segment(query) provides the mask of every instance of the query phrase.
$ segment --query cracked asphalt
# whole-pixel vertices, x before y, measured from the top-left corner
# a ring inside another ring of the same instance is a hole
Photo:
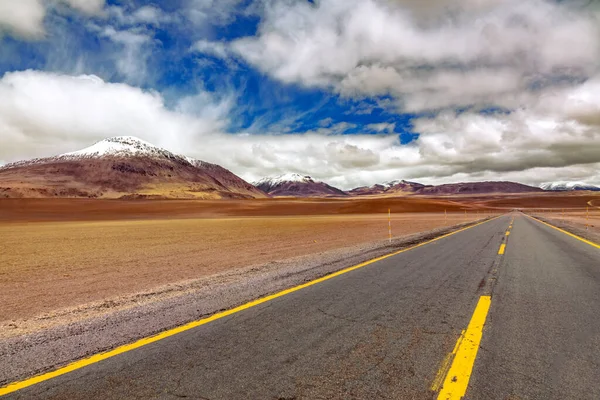
[[[22,399],[171,399],[180,398],[203,399],[435,399],[431,386],[445,356],[452,351],[461,332],[468,325],[479,296],[492,294],[491,307],[466,397],[472,399],[600,399],[600,251],[516,212],[308,287],[184,332],[12,393],[7,397]],[[513,215],[515,220],[511,235],[505,240],[505,233]],[[506,252],[499,256],[497,248],[507,239]]]

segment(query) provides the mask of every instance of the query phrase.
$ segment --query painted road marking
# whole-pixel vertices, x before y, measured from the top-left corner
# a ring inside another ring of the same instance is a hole
[[[571,233],[548,223],[526,214],[529,218],[533,219],[543,224],[548,226],[565,234],[583,242],[596,248],[600,249],[600,244],[598,244]]]
[[[482,337],[483,329],[491,303],[491,296],[481,296],[476,307],[470,322],[467,328],[458,340],[453,352],[454,358],[451,366],[446,376],[437,398],[439,400],[461,400],[467,391],[469,381]]]
[[[503,242],[500,246],[498,253],[499,255],[503,255],[505,252],[506,244],[504,243]]]
[[[200,319],[137,341],[130,344],[120,346],[112,350],[105,352],[96,354],[84,359],[73,362],[61,368],[36,376],[20,381],[14,382],[0,388],[0,396],[8,394],[79,369],[98,362],[161,340],[200,326],[283,296],[347,273],[401,253],[423,246],[488,222],[501,217],[501,215],[493,218],[443,235],[428,241],[355,265],[291,288],[258,299],[228,310],[214,314],[206,318]]]
[[[456,344],[452,352],[447,354],[442,363],[440,369],[439,369],[433,382],[431,388],[432,391],[437,392],[441,387],[443,383],[447,373],[450,367],[450,364],[453,359],[464,336],[466,330],[463,330],[460,335]]]

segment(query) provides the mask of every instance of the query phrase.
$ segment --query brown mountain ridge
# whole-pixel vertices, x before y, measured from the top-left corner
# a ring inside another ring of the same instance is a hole
[[[245,198],[263,198],[267,195],[223,167],[175,154],[137,138],[131,137],[115,137],[101,141],[86,149],[58,156],[14,163],[0,168],[0,197],[77,197],[100,198],[194,198],[198,199]]]

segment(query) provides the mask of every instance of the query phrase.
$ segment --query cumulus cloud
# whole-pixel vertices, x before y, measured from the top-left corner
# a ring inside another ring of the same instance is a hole
[[[52,1],[34,0],[0,0],[0,32],[5,31],[15,36],[27,39],[38,39],[43,37],[45,32],[43,23],[47,12],[47,8],[56,6],[65,5],[88,16],[100,14],[104,8],[105,0],[56,0]]]
[[[205,114],[200,118],[166,109],[162,98],[157,92],[145,91],[125,84],[105,82],[93,75],[69,76],[28,70],[21,72],[6,73],[0,81],[0,158],[8,160],[53,154],[67,149],[80,147],[111,136],[131,135],[145,138],[160,145],[184,144],[192,142],[192,137],[223,129],[223,123],[218,117]]]
[[[257,36],[240,39],[231,43],[234,51],[261,70],[284,82],[330,88],[345,96],[360,97],[391,95],[399,100],[399,106],[406,111],[419,111],[455,106],[485,105],[495,102],[507,106],[517,107],[530,99],[526,92],[543,77],[562,75],[585,77],[597,72],[600,55],[600,31],[596,14],[584,9],[573,7],[570,3],[540,0],[472,1],[437,0],[432,2],[368,0],[325,0],[318,3],[281,1],[267,3]]]
[[[290,171],[307,174],[344,188],[348,188],[398,178],[417,179],[430,184],[450,180],[511,179],[534,184],[550,180],[586,180],[597,184],[600,161],[600,130],[596,124],[600,111],[600,77],[574,88],[542,96],[534,109],[503,114],[456,113],[448,112],[415,121],[415,127],[422,135],[409,145],[401,145],[397,135],[384,133],[390,126],[373,127],[383,133],[342,135],[352,124],[324,122],[326,126],[307,133],[290,135],[274,132],[267,134],[228,133],[229,117],[235,105],[235,98],[202,91],[183,99],[172,109],[167,108],[161,94],[120,83],[109,83],[91,75],[69,76],[29,70],[5,74],[0,83],[0,160],[11,161],[37,156],[46,156],[79,149],[110,136],[133,135],[181,153],[225,166],[249,180]]]
[[[45,6],[38,0],[23,0],[18,2],[9,0],[0,0],[0,29],[8,31],[9,33],[27,38],[34,38],[42,36],[44,32],[43,26],[43,22],[45,15]]]

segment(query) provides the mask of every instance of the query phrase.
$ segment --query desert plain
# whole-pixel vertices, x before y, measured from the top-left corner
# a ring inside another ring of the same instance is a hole
[[[543,195],[453,196],[432,198],[413,197],[350,199],[276,199],[212,201],[175,200],[153,201],[66,199],[0,199],[0,322],[4,330],[10,321],[25,320],[61,309],[151,290],[169,284],[207,277],[242,267],[264,264],[364,243],[385,243],[388,239],[388,209],[391,213],[392,234],[395,238],[471,222],[516,208],[523,208],[544,217],[582,226],[586,225],[586,206],[588,210],[587,230],[594,234],[600,224],[600,209],[595,207],[598,195],[546,194]]]

